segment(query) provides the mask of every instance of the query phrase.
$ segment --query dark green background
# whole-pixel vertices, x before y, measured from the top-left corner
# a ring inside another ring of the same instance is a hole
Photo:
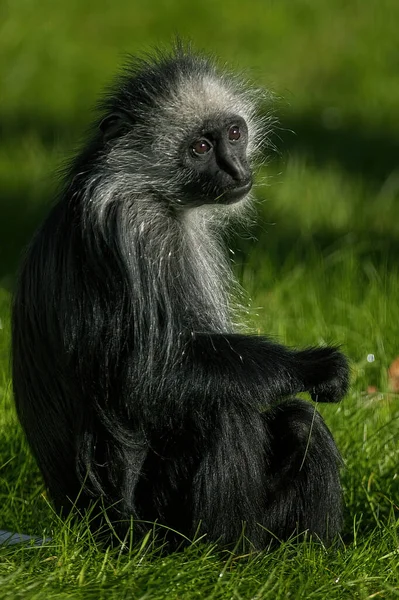
[[[279,261],[305,228],[324,246],[337,238],[334,201],[325,199],[325,173],[336,182],[337,202],[351,203],[352,210],[340,224],[338,234],[355,229],[363,240],[373,235],[392,244],[391,250],[397,252],[398,221],[393,203],[398,198],[399,132],[399,50],[398,41],[399,3],[395,0],[348,2],[337,0],[252,0],[248,2],[203,0],[136,1],[72,0],[57,2],[46,0],[3,0],[0,4],[0,280],[9,286],[22,248],[47,210],[53,196],[57,178],[54,170],[74,151],[90,118],[90,110],[103,87],[122,64],[126,53],[144,53],[156,45],[168,46],[176,34],[193,42],[194,47],[214,54],[257,84],[272,90],[275,95],[273,106],[281,125],[274,137],[282,157],[274,155],[268,171],[268,188],[259,188],[258,197],[275,200],[264,217],[270,222],[278,221],[278,234],[267,242],[267,252]],[[313,197],[302,210],[303,190],[298,182],[302,177],[307,181],[305,188],[313,187]],[[287,181],[284,170],[299,156],[299,175]],[[321,216],[305,222],[304,214],[317,212]],[[285,201],[280,198],[282,180],[284,184]],[[356,190],[349,192],[344,187],[353,183]]]

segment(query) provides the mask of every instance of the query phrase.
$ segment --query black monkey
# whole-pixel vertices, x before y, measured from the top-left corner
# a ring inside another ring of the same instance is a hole
[[[132,517],[138,534],[145,533],[153,520],[191,537],[198,529],[223,545],[235,543],[243,529],[254,548],[263,549],[274,535],[281,540],[306,529],[328,542],[341,528],[342,506],[339,476],[340,458],[330,432],[311,404],[291,397],[305,390],[320,402],[338,402],[347,391],[348,369],[344,356],[333,346],[295,351],[261,337],[236,333],[230,299],[232,276],[221,246],[221,229],[226,218],[243,214],[250,201],[252,178],[250,163],[261,140],[256,94],[228,72],[218,73],[213,62],[179,46],[171,55],[159,53],[151,60],[132,61],[101,104],[101,114],[89,141],[68,169],[60,197],[34,238],[22,266],[13,306],[13,386],[18,414],[56,509],[66,514],[74,502],[83,509],[99,498],[119,535],[125,535]]]

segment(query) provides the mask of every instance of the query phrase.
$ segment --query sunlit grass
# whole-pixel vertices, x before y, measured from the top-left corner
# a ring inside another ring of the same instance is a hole
[[[126,552],[98,547],[89,532],[85,518],[78,524],[64,523],[55,516],[44,494],[42,482],[19,429],[12,404],[7,359],[9,339],[8,294],[1,294],[1,354],[0,487],[2,506],[0,527],[53,538],[42,547],[13,547],[0,549],[0,580],[3,598],[57,599],[62,598],[212,598],[346,598],[395,597],[399,592],[399,554],[398,517],[399,477],[398,468],[399,400],[388,388],[386,371],[397,350],[397,326],[395,316],[398,287],[397,274],[366,260],[356,246],[342,244],[332,251],[321,251],[310,245],[295,265],[292,257],[280,266],[275,254],[274,266],[269,256],[263,267],[255,245],[243,278],[253,294],[258,316],[251,315],[256,328],[293,345],[307,345],[340,341],[352,362],[352,390],[342,404],[319,407],[335,437],[344,459],[345,525],[340,543],[327,551],[317,542],[296,543],[294,539],[271,553],[248,556],[224,553],[203,540],[172,556],[161,555],[162,535],[157,541],[151,536]],[[253,284],[262,270],[266,270],[261,286]],[[367,354],[375,354],[375,363],[367,363]],[[369,385],[377,387],[378,391],[368,393]]]
[[[0,548],[0,600],[129,599],[282,599],[399,598],[399,397],[390,390],[387,369],[399,352],[398,298],[399,232],[398,118],[399,92],[397,38],[399,3],[393,0],[342,3],[337,0],[222,2],[192,0],[144,2],[73,0],[63,3],[16,0],[0,4],[0,378],[0,528],[51,538],[43,547],[16,546]],[[275,91],[275,110],[281,122],[274,139],[280,151],[258,175],[259,221],[250,232],[237,229],[238,243],[234,242],[236,269],[252,303],[249,314],[251,328],[293,346],[339,343],[351,362],[351,392],[341,404],[319,407],[337,441],[344,460],[345,525],[340,542],[327,551],[318,541],[290,541],[273,551],[250,556],[223,552],[202,540],[169,557],[161,553],[162,535],[153,535],[125,550],[99,547],[90,535],[86,516],[80,523],[62,522],[53,511],[14,412],[10,376],[10,293],[2,288],[12,289],[20,252],[52,202],[57,184],[56,169],[77,145],[90,118],[90,106],[122,62],[124,52],[140,53],[155,45],[168,45],[176,33],[242,70],[244,76]]]

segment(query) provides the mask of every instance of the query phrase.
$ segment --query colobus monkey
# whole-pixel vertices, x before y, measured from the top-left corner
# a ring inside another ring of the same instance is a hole
[[[292,396],[305,390],[320,402],[338,402],[347,391],[348,373],[346,358],[332,346],[294,351],[262,337],[236,333],[230,303],[232,276],[220,242],[224,218],[242,212],[250,201],[252,180],[251,161],[261,138],[255,93],[228,72],[219,73],[212,61],[180,46],[170,54],[159,53],[152,59],[131,62],[101,103],[101,114],[87,144],[70,165],[59,199],[35,236],[22,266],[13,306],[13,385],[18,414],[56,509],[65,515],[74,504],[82,510],[98,499],[116,531],[123,536],[132,521],[139,536],[157,522],[190,538],[197,530],[225,546],[236,542],[242,531],[255,549],[265,548],[272,538],[282,539],[306,530],[328,542],[341,528],[340,456],[329,430],[311,404]]]

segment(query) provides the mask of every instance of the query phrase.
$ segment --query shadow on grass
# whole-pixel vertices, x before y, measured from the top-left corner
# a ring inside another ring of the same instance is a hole
[[[34,113],[21,112],[3,115],[0,112],[0,140],[5,141],[11,141],[22,140],[28,135],[33,135],[37,137],[45,148],[51,149],[57,143],[62,143],[67,148],[71,149],[76,142],[84,133],[86,128],[94,114],[85,111],[73,115],[69,118],[63,118],[55,119],[50,115]]]
[[[357,174],[376,184],[382,183],[394,170],[399,169],[399,138],[387,129],[383,130],[371,129],[362,121],[353,119],[344,125],[331,119],[327,120],[322,113],[305,112],[300,114],[288,113],[279,115],[280,128],[276,130],[274,142],[283,156],[290,152],[305,154],[317,167],[333,163],[352,174]],[[44,147],[52,148],[55,143],[60,143],[71,149],[82,137],[93,117],[93,112],[83,111],[72,118],[53,120],[44,114],[18,113],[7,115],[0,115],[0,140],[14,140],[23,139],[28,133],[36,135]]]
[[[43,202],[31,202],[32,196],[32,192],[27,186],[21,187],[18,191],[2,189],[0,182],[0,195],[1,199],[0,218],[0,282],[6,282],[6,287],[10,287],[14,275],[17,269],[24,252],[24,249],[29,242],[35,230],[47,213],[49,209],[51,201],[50,197],[43,197]]]
[[[288,154],[301,154],[310,162],[318,166],[335,164],[353,175],[362,177],[372,188],[379,189],[393,172],[399,169],[399,139],[387,131],[368,131],[361,122],[354,122],[344,127],[327,128],[319,114],[304,113],[300,115],[288,115],[281,117],[282,129],[276,132],[280,139],[274,139],[285,162]],[[0,282],[7,276],[10,282],[19,261],[22,249],[27,244],[35,229],[48,211],[54,189],[33,190],[35,183],[22,181],[18,189],[8,189],[0,183]],[[85,125],[90,120],[86,112],[72,121],[67,119],[57,122],[45,115],[26,114],[0,116],[0,139],[18,141],[28,134],[37,136],[43,146],[51,150],[56,144],[64,146],[70,151],[82,135]],[[306,254],[306,240],[298,240],[298,231],[279,231],[279,240],[270,244],[269,238],[265,251],[274,256],[278,264],[283,264],[295,245],[299,257]],[[399,241],[388,233],[374,235],[372,231],[364,231],[357,234],[360,243],[367,243],[381,249],[374,253],[378,260],[384,260],[385,249],[397,259],[399,255]],[[312,238],[313,245],[319,247],[321,252],[337,239],[337,231],[314,231]],[[238,244],[242,252],[247,253],[249,244]],[[254,232],[257,238],[262,239],[262,231]],[[258,252],[261,251],[262,244],[258,244]],[[36,201],[40,193],[40,202]]]
[[[370,185],[380,187],[394,171],[398,170],[399,178],[399,138],[387,130],[381,131],[367,129],[364,123],[353,121],[344,127],[338,126],[328,126],[324,124],[322,114],[305,113],[300,115],[288,115],[281,118],[282,130],[277,131],[281,139],[277,143],[280,153],[285,156],[288,152],[305,155],[309,162],[317,166],[323,166],[329,164],[335,164],[352,175],[359,175]]]

